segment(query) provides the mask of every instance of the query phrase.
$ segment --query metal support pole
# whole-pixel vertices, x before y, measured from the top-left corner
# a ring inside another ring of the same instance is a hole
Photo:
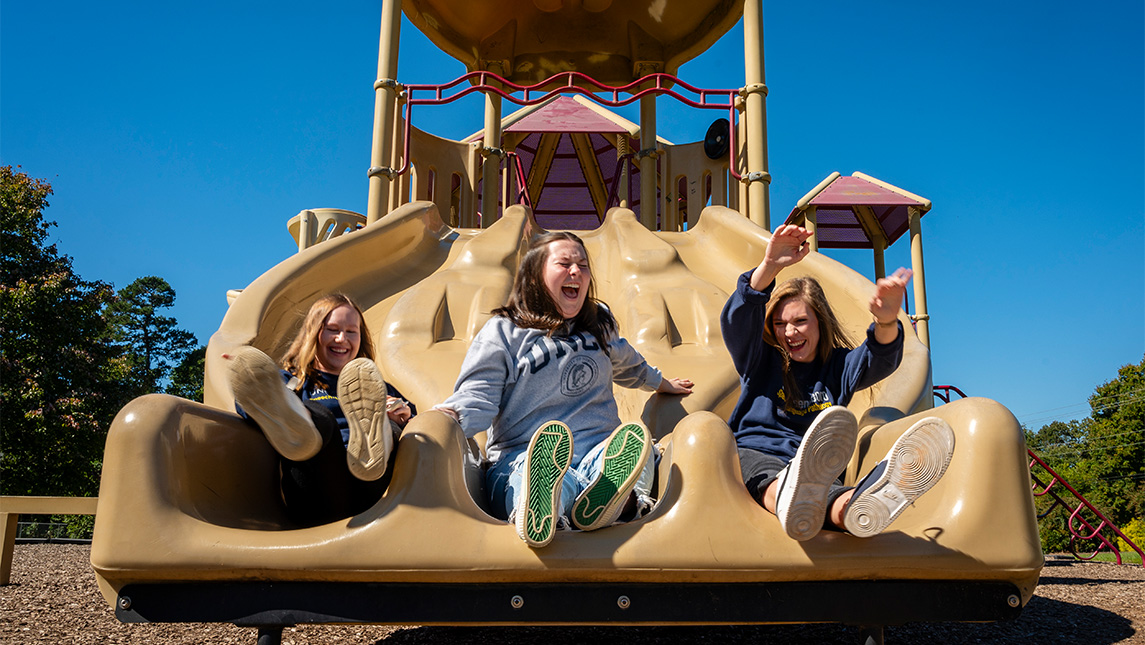
[[[505,156],[506,163],[504,171],[503,182],[505,189],[502,198],[502,204],[507,208],[518,203],[518,196],[520,193],[520,186],[513,156]]]
[[[745,65],[745,110],[747,159],[748,199],[747,209],[749,218],[755,223],[770,231],[769,194],[770,175],[768,171],[765,97],[766,93],[764,69],[763,14],[762,0],[746,0],[743,14]]]
[[[461,211],[460,226],[464,228],[478,228],[480,224],[477,213],[478,209],[477,197],[479,187],[478,182],[479,168],[482,158],[479,152],[481,146],[479,142],[474,142],[469,144],[466,154],[466,173],[462,179],[460,207]]]
[[[656,128],[656,110],[655,97],[650,95],[640,99],[640,132],[641,148],[639,155],[641,199],[641,222],[648,230],[656,230],[657,205],[657,164],[656,147],[657,143]]]
[[[804,227],[812,234],[809,239],[811,252],[818,252],[819,248],[819,242],[817,232],[817,206],[809,206],[804,214]]]
[[[909,212],[909,220],[911,247],[915,308],[914,320],[916,321],[916,332],[921,342],[929,349],[930,345],[929,332],[929,319],[927,305],[921,227],[921,218],[922,214],[918,208],[910,207]]]
[[[498,200],[501,184],[499,177],[500,156],[493,154],[484,154],[482,163],[481,228],[487,228],[501,216],[498,210]],[[484,145],[487,150],[492,149],[499,150],[501,146],[501,116],[502,100],[499,95],[491,93],[485,93]]]
[[[623,157],[629,153],[629,140],[627,132],[616,135],[617,141],[616,145],[617,151],[618,161],[621,165],[621,172],[618,180],[619,184],[616,188],[618,199],[618,205],[623,208],[629,208],[629,167],[628,160]]]
[[[378,69],[378,81],[375,85],[375,105],[367,211],[367,226],[382,217],[384,208],[388,205],[393,170],[390,166],[392,155],[392,135],[396,113],[398,88],[396,84],[401,16],[401,0],[383,0],[382,5]]]
[[[391,212],[407,201],[410,193],[411,179],[415,169],[411,163],[406,173],[394,176],[390,182],[387,205],[382,215]],[[397,169],[403,166],[404,146],[400,144],[403,140],[404,125],[399,102],[394,111],[393,128],[390,139],[393,143],[390,148],[390,159],[388,164],[390,168]]]

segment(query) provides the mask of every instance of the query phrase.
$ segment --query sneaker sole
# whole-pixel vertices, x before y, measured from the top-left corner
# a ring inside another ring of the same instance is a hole
[[[847,466],[854,451],[858,435],[857,421],[851,412],[841,407],[832,407],[822,412],[801,443],[796,456],[788,465],[788,472],[783,488],[777,495],[777,515],[786,533],[795,540],[806,541],[816,536],[823,527],[827,511],[827,502],[831,486]],[[781,500],[785,493],[790,497],[786,500]]]
[[[523,480],[525,495],[519,500],[515,515],[515,523],[518,536],[531,547],[542,547],[550,543],[555,534],[562,482],[571,462],[573,441],[571,433],[567,425],[558,421],[550,421],[541,425],[530,440],[525,466]]]
[[[884,531],[905,509],[937,483],[944,474],[952,457],[955,441],[953,432],[946,422],[936,418],[926,418],[916,423],[896,441],[888,454],[886,469],[875,482],[853,498],[843,519],[846,530],[857,537],[870,537]]]
[[[230,364],[230,381],[236,403],[254,420],[274,449],[284,458],[294,461],[305,461],[318,453],[322,446],[322,439],[301,400],[286,387],[282,380],[280,367],[264,353],[253,347],[245,346],[234,351]]]
[[[372,360],[362,358],[351,361],[343,368],[338,378],[337,397],[349,427],[349,440],[346,447],[347,465],[352,474],[359,480],[374,481],[382,477],[386,472],[394,440],[386,411],[387,393],[384,379]]]
[[[600,474],[575,500],[572,516],[573,524],[582,530],[589,531],[611,525],[619,514],[639,477],[650,452],[649,432],[642,426],[634,423],[622,425],[610,436],[606,447]]]

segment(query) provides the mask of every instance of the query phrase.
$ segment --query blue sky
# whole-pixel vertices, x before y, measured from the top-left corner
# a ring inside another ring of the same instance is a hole
[[[1145,354],[1145,18],[1141,1],[1097,3],[765,2],[764,20],[773,227],[798,199],[832,171],[862,171],[930,199],[935,207],[923,220],[935,381],[998,400],[1034,429],[1052,420],[1085,417],[1093,388]],[[55,192],[45,216],[59,223],[52,235],[83,277],[124,286],[143,274],[165,277],[179,294],[173,315],[204,344],[226,313],[225,290],[242,287],[296,250],[285,223],[302,208],[335,207],[365,212],[381,2],[302,3],[298,2],[4,2],[0,6],[0,161],[52,182]],[[689,84],[716,89],[743,86],[742,33],[738,27],[679,73]],[[439,52],[407,22],[403,22],[399,81],[440,84],[465,73],[461,64]],[[659,133],[677,143],[699,140],[714,115],[679,111],[660,100]],[[441,117],[419,126],[441,136],[459,137],[481,128],[481,114],[441,111]],[[870,254],[854,253],[834,256],[870,276]],[[888,268],[910,262],[905,238],[888,253]]]

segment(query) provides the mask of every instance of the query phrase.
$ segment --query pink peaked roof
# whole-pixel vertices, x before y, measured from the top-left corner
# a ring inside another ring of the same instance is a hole
[[[919,208],[924,214],[930,207],[930,203],[855,176],[839,176],[809,201],[806,206],[816,206],[816,233],[820,248],[872,248],[872,244],[856,213],[858,208],[869,208],[881,227],[890,245],[909,229],[909,207]],[[797,205],[784,223],[801,222],[804,209]]]
[[[555,100],[539,108],[505,128],[505,132],[556,133],[626,133],[627,129],[568,96],[560,96]]]

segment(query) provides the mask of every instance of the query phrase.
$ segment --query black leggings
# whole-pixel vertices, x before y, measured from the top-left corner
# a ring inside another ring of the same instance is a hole
[[[300,526],[309,527],[329,523],[356,515],[368,509],[381,498],[391,477],[393,454],[384,476],[375,481],[369,482],[357,479],[348,469],[345,445],[334,414],[320,404],[304,401],[322,438],[323,446],[315,456],[305,461],[298,462],[280,458],[281,492],[289,518]]]
[[[767,487],[776,477],[780,470],[787,466],[790,460],[752,449],[739,447],[738,451],[743,481],[754,500],[762,506],[763,495]],[[842,475],[830,488],[827,505],[829,509],[838,497],[853,488],[842,485]],[[830,529],[830,522],[826,521],[824,525]]]

